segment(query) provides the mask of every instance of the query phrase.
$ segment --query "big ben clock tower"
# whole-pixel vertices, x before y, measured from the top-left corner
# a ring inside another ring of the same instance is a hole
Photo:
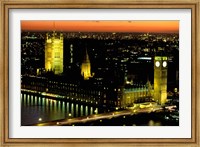
[[[165,56],[155,56],[154,61],[154,98],[157,103],[163,105],[165,104],[167,97],[167,71],[168,67],[167,62],[167,57]]]

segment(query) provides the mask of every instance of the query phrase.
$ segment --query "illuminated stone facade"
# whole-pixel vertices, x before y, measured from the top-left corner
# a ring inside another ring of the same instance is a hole
[[[168,59],[167,57],[159,56],[155,56],[154,61],[154,97],[155,101],[159,104],[164,105],[167,99],[167,68],[168,70],[167,63],[167,59]]]
[[[129,106],[133,106],[133,104],[138,103],[140,103],[150,101],[152,100],[152,94],[153,92],[152,87],[149,81],[145,84],[147,85],[138,85],[136,88],[135,86],[131,88],[124,88],[123,91],[123,95],[121,103],[121,107],[124,107],[125,108]]]
[[[86,56],[85,54],[84,59],[81,66],[81,74],[84,78],[84,80],[89,80],[90,77],[92,77],[91,72],[91,65],[88,53],[87,52],[87,48],[86,50]]]
[[[61,33],[52,32],[54,33],[50,34],[47,33],[45,43],[45,68],[46,72],[49,71],[53,71],[55,75],[56,74],[62,74],[63,72],[63,34]]]

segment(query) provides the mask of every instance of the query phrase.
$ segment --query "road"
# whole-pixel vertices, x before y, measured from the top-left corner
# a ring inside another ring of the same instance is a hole
[[[137,114],[142,113],[148,113],[158,111],[162,111],[162,107],[158,105],[157,106],[153,106],[148,108],[137,108],[125,110],[112,112],[105,113],[92,115],[88,116],[75,118],[59,120],[50,122],[40,123],[39,123],[34,126],[55,126],[72,125],[73,127],[73,124],[78,123],[83,123],[91,121],[95,121],[105,119],[109,119],[122,116]]]

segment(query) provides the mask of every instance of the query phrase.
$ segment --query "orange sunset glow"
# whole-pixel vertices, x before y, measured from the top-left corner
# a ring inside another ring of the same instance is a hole
[[[49,31],[56,30],[54,31],[79,32],[151,32],[160,33],[164,32],[169,33],[178,33],[179,31],[179,21],[130,21],[126,21],[122,20],[124,21],[21,21],[21,29],[24,31]]]

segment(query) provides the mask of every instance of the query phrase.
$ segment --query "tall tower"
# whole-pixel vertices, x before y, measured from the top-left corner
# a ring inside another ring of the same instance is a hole
[[[162,105],[165,104],[167,97],[167,57],[161,56],[155,56],[154,61],[154,98],[156,101],[157,102]]]
[[[48,71],[52,71],[56,74],[60,74],[63,73],[63,35],[62,33],[58,33],[54,32],[51,34],[46,33],[45,48],[45,70]]]
[[[87,50],[86,48],[86,53],[84,57],[84,59],[81,66],[81,74],[84,78],[84,80],[88,80],[91,76],[92,78],[91,73],[91,66],[88,53],[87,54]]]

